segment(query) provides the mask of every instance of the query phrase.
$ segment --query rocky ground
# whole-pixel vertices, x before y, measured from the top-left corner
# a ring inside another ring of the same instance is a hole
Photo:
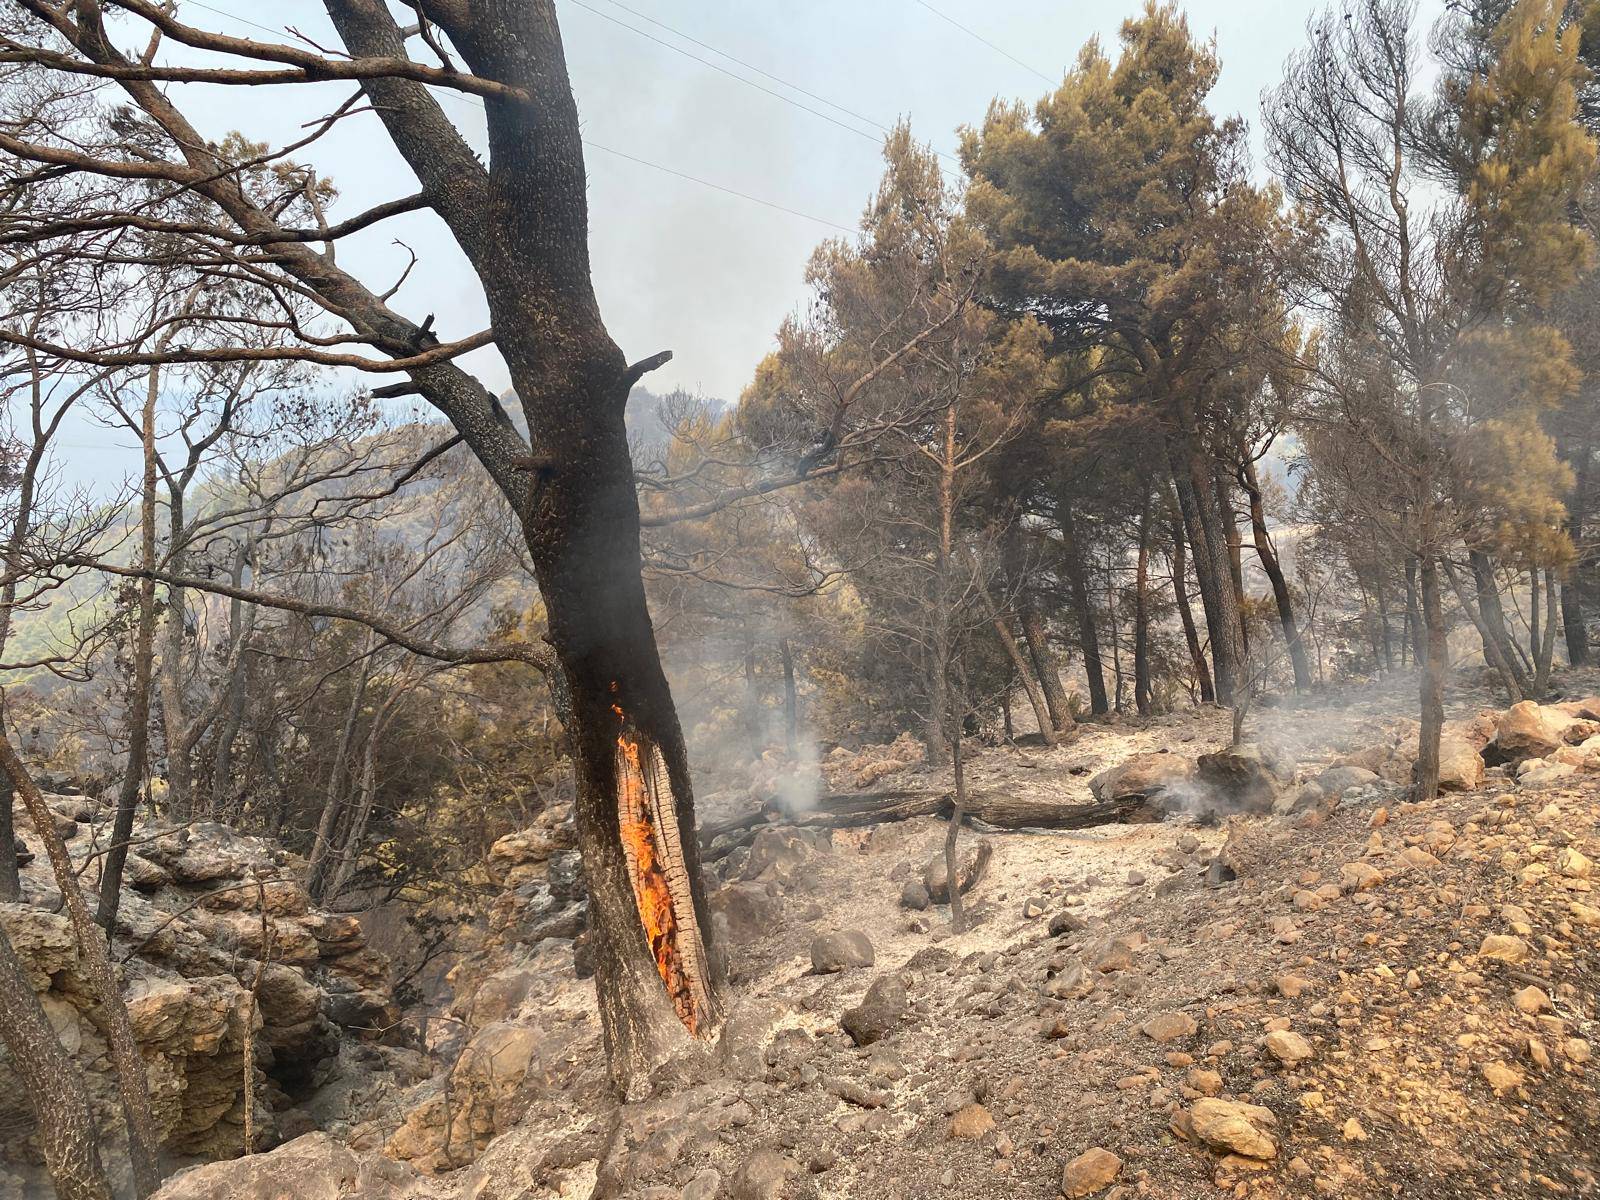
[[[304,865],[267,840],[240,836],[223,825],[203,823],[182,827],[137,825],[112,950],[122,972],[133,1031],[145,1058],[162,1148],[177,1163],[231,1157],[243,1151],[246,1104],[253,1105],[253,1133],[258,1149],[348,1117],[351,1104],[364,1110],[374,1094],[409,1086],[430,1071],[423,1054],[379,1043],[379,1034],[399,1019],[388,994],[388,961],[368,947],[358,919],[315,910],[298,881]],[[121,1121],[102,1020],[38,832],[18,812],[23,864],[21,903],[0,905],[0,920],[60,1038],[83,1067],[93,1106],[118,1164]],[[33,1139],[32,1108],[0,1057],[0,1198],[50,1195]],[[46,795],[55,825],[86,888],[94,890],[109,829],[107,808],[80,795]],[[247,1037],[254,1039],[255,1063],[247,1101],[243,1051]]]
[[[590,984],[573,970],[582,887],[559,810],[501,844],[491,865],[506,891],[453,974],[455,1004],[426,1023],[434,1074],[406,1091],[394,1088],[272,1152],[195,1169],[169,1182],[162,1200],[296,1196],[484,1200],[612,1195],[658,1200],[1109,1196],[1577,1197],[1599,1194],[1600,1097],[1591,1060],[1600,962],[1600,716],[1594,678],[1561,680],[1571,703],[1494,712],[1492,694],[1465,679],[1451,693],[1446,795],[1419,805],[1404,797],[1415,743],[1409,683],[1250,712],[1237,749],[1227,714],[1211,711],[1093,725],[1059,748],[988,747],[969,764],[973,786],[1076,805],[1122,793],[1146,797],[1168,820],[1079,830],[964,830],[963,853],[989,845],[987,871],[968,896],[968,928],[951,933],[947,909],[924,897],[945,824],[931,815],[849,829],[809,828],[779,819],[713,849],[713,910],[730,953],[732,1010],[714,1078],[622,1111],[607,1104]],[[905,744],[826,763],[834,786],[942,787]]]

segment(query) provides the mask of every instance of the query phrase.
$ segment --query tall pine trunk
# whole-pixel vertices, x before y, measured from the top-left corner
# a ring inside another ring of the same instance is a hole
[[[1071,501],[1063,496],[1057,502],[1057,517],[1063,544],[1063,563],[1072,604],[1077,618],[1080,648],[1089,692],[1091,713],[1104,714],[1109,708],[1094,610],[1090,599],[1087,570]]]
[[[1246,458],[1240,473],[1240,481],[1247,498],[1254,548],[1271,585],[1280,625],[1292,666],[1296,691],[1306,691],[1312,686],[1311,674],[1302,637],[1294,615],[1290,591],[1282,567],[1281,561],[1272,542],[1266,521],[1263,496],[1254,462]]]
[[[1134,658],[1135,662],[1134,683],[1135,706],[1140,715],[1149,716],[1152,709],[1152,696],[1149,654],[1149,620],[1147,586],[1150,545],[1150,500],[1147,492],[1142,505],[1137,530],[1137,549],[1134,597]]]
[[[1425,555],[1419,564],[1422,617],[1425,634],[1425,653],[1420,674],[1420,722],[1418,755],[1414,769],[1414,787],[1417,798],[1423,800],[1433,799],[1438,793],[1440,768],[1440,748],[1444,716],[1443,697],[1445,679],[1449,669],[1447,640],[1436,560],[1430,555]]]
[[[1187,584],[1188,567],[1185,536],[1180,519],[1174,513],[1171,531],[1171,579],[1176,607],[1180,618],[1196,681],[1202,703],[1214,703],[1216,698],[1211,675],[1197,629],[1189,599]]]
[[[1560,594],[1562,622],[1569,663],[1574,666],[1587,665],[1590,654],[1582,591],[1582,570],[1586,564],[1584,544],[1588,512],[1588,495],[1591,461],[1594,449],[1587,438],[1582,441],[1575,470],[1575,484],[1567,503],[1568,512],[1567,533],[1577,553],[1561,583]]]

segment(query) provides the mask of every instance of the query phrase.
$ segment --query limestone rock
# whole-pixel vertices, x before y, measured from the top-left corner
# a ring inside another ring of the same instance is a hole
[[[752,1154],[742,1165],[732,1181],[730,1194],[734,1200],[779,1200],[790,1177],[800,1173],[800,1164],[775,1150],[761,1149]]]
[[[1494,756],[1500,762],[1546,757],[1563,744],[1559,728],[1547,717],[1539,704],[1529,699],[1514,705],[1500,716],[1491,749]]]
[[[992,1115],[986,1107],[978,1103],[970,1103],[961,1108],[951,1117],[948,1132],[952,1139],[975,1140],[984,1136],[995,1128],[995,1123]]]
[[[1301,1035],[1289,1030],[1275,1030],[1266,1036],[1264,1044],[1269,1054],[1284,1066],[1292,1068],[1314,1056],[1314,1051],[1310,1043]]]
[[[1062,1190],[1066,1196],[1074,1200],[1091,1195],[1109,1185],[1122,1169],[1123,1162],[1120,1157],[1102,1148],[1096,1147],[1086,1151],[1066,1163],[1063,1169]]]
[[[1163,1044],[1194,1035],[1199,1027],[1193,1017],[1183,1012],[1170,1011],[1155,1014],[1142,1025],[1141,1032],[1159,1044]]]
[[[332,1136],[320,1132],[307,1134],[266,1153],[197,1167],[172,1177],[155,1194],[154,1200],[408,1200],[432,1194],[424,1190],[425,1182],[412,1168],[385,1158],[360,1156]]]
[[[1195,1101],[1188,1113],[1189,1123],[1196,1138],[1212,1148],[1254,1159],[1271,1159],[1277,1156],[1278,1144],[1270,1131],[1276,1127],[1276,1116],[1267,1108],[1238,1101],[1213,1098],[1203,1098]]]
[[[1478,951],[1479,957],[1517,963],[1525,961],[1531,954],[1529,946],[1523,939],[1514,935],[1492,934],[1484,937]]]
[[[1169,794],[1183,790],[1193,777],[1196,765],[1184,756],[1166,750],[1135,755],[1092,778],[1089,787],[1096,799],[1106,802],[1141,799],[1154,802]]]
[[[1295,765],[1292,759],[1270,747],[1252,743],[1240,743],[1215,753],[1198,756],[1196,773],[1198,781],[1204,785],[1209,802],[1222,811],[1267,812],[1294,781]]]

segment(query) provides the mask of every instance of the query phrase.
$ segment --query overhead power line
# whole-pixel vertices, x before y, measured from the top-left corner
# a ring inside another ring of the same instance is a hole
[[[682,40],[727,60],[748,71],[886,133],[892,132],[892,126],[840,104],[714,46],[616,0],[605,0],[609,4]],[[583,0],[570,0],[573,4],[718,71],[738,81],[835,124],[841,124],[832,118],[782,95],[666,42],[594,8]],[[938,157],[959,166],[957,157],[942,151],[934,150]],[[878,138],[847,126],[842,126],[877,142]]]
[[[649,167],[687,181],[785,213],[825,225],[848,234],[855,234],[857,229],[820,217],[679,171],[675,169],[616,150],[585,138],[583,144],[637,164]]]
[[[936,8],[925,0],[915,0],[921,7],[1015,64],[1030,72],[1052,87],[1060,82],[1052,78],[985,37]]]
[[[690,174],[664,164],[630,154],[584,138],[584,145],[625,160],[748,202],[832,228],[848,234],[858,232],[855,228],[821,217]],[[193,6],[245,25],[276,35],[280,32],[254,21],[197,0],[187,0]],[[482,112],[483,106],[481,99],[446,88],[444,95],[475,106]],[[872,137],[861,130],[850,130],[863,136]],[[852,128],[837,122],[843,128]]]

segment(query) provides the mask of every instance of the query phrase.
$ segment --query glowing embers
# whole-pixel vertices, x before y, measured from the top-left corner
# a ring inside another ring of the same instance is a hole
[[[614,708],[624,727],[616,742],[616,769],[620,837],[641,923],[664,985],[681,1020],[692,1034],[698,1031],[704,1014],[706,999],[703,946],[696,923],[685,862],[666,768],[658,747],[630,727],[620,708]]]

